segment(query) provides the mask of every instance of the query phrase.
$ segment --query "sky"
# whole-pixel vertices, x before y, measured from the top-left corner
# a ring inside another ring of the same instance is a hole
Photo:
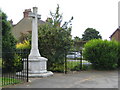
[[[101,35],[103,39],[105,39],[109,40],[110,35],[118,28],[118,4],[119,0],[0,0],[0,6],[1,10],[7,14],[8,18],[8,20],[10,20],[12,19],[14,24],[18,23],[23,17],[23,13],[25,9],[31,9],[34,7],[38,7],[38,14],[42,15],[41,16],[41,20],[45,21],[48,18],[46,17],[50,17],[50,11],[55,12],[57,5],[58,3],[60,7],[60,13],[63,13],[63,22],[65,21],[69,21],[72,16],[74,17],[73,21],[72,22],[72,31],[71,33],[73,37],[77,36],[81,38],[82,36],[82,35],[87,28],[93,28],[100,32]]]

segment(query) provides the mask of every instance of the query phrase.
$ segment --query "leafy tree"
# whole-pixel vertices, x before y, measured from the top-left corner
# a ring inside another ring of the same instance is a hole
[[[4,67],[6,70],[10,70],[13,68],[11,67],[14,63],[13,64],[14,60],[14,51],[16,47],[15,48],[16,41],[11,32],[11,25],[9,21],[8,22],[7,17],[5,13],[1,11],[2,13],[1,12],[0,17],[2,17],[2,50],[3,54],[2,52],[2,58],[4,63]],[[12,53],[7,53],[10,52]]]
[[[71,42],[72,39],[71,34],[71,28],[73,27],[69,26],[68,28],[68,26],[73,18],[73,17],[67,22],[66,22],[62,25],[61,26],[62,18],[62,14],[59,13],[59,5],[58,5],[55,13],[50,12],[51,18],[49,18],[47,19],[47,23],[43,24],[44,25],[40,25],[38,30],[39,32],[38,36],[39,42],[39,48],[42,55],[43,56],[48,58],[48,69],[50,69],[51,68],[52,70],[54,66],[54,68],[58,66],[56,65],[63,65],[64,58],[65,56],[64,57],[65,52],[69,51],[70,48],[72,43]]]
[[[73,51],[79,51],[81,46],[83,45],[81,45],[83,41],[81,37],[80,39],[77,35],[76,37],[74,37],[72,46],[70,50]]]
[[[1,54],[2,50],[2,26],[1,28],[2,24],[2,13],[0,9],[0,59],[2,56],[2,52]]]
[[[77,36],[76,37],[75,36],[73,40],[76,42],[82,41],[82,39]]]
[[[92,39],[102,39],[102,37],[97,30],[96,30],[92,28],[87,28],[84,33],[83,35],[82,33],[82,38],[84,41],[88,41]]]

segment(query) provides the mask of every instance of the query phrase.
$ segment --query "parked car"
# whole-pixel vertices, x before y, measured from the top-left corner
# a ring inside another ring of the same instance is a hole
[[[81,56],[80,52],[69,52],[69,54],[65,57],[70,58],[80,58]]]

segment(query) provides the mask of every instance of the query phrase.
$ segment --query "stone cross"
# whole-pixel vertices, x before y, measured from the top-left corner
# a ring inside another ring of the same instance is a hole
[[[42,18],[41,17],[41,16],[37,14],[37,7],[33,7],[33,14],[32,11],[30,14],[29,12],[29,17],[32,17],[32,42],[31,49],[28,59],[28,73],[28,77],[45,77],[53,75],[54,74],[50,71],[47,71],[47,61],[48,59],[44,57],[41,57],[40,52],[39,54],[38,43],[38,19]],[[22,72],[20,72],[16,73],[16,75],[20,75],[18,74],[21,73],[22,76],[26,76],[27,74],[26,70],[27,68],[26,66],[25,68],[27,60],[26,58],[24,61],[24,68]]]
[[[39,52],[38,45],[38,19],[42,18],[41,17],[41,15],[38,15],[37,12],[37,7],[33,7],[33,14],[32,11],[30,14],[29,12],[29,17],[32,17],[32,40],[31,51],[29,57],[31,58],[36,57],[40,57],[41,56]]]
[[[28,62],[28,76],[31,77],[45,77],[53,75],[54,74],[50,71],[47,71],[47,63],[48,59],[44,57],[41,57],[40,52],[39,54],[38,43],[38,19],[42,18],[41,17],[41,16],[37,14],[37,7],[33,7],[33,12],[31,12],[29,13],[29,17],[33,18],[32,19],[32,40],[31,45],[32,43],[31,48],[31,49],[28,59],[29,59]],[[25,66],[23,71],[26,69]],[[24,62],[26,62],[25,60]]]

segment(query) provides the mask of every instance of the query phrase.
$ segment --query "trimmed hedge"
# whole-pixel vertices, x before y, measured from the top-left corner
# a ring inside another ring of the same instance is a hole
[[[118,42],[116,41],[110,41],[98,39],[93,39],[95,40],[91,40],[84,45],[83,55],[86,60],[92,63],[92,67],[95,69],[100,70],[109,70],[117,68],[118,56],[119,56],[118,51]]]

